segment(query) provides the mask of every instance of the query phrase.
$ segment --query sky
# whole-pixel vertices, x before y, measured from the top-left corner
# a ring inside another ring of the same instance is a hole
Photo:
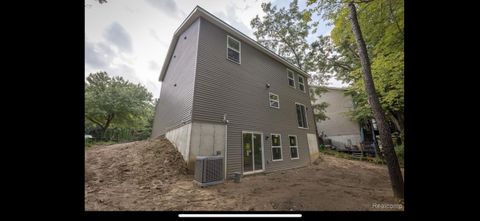
[[[268,0],[138,0],[109,0],[105,5],[93,0],[85,0],[85,78],[91,73],[104,71],[113,76],[120,76],[132,82],[143,84],[157,99],[160,94],[161,84],[158,80],[160,72],[174,32],[193,9],[198,5],[255,40],[250,22],[256,15],[263,16],[264,14],[260,5]],[[328,35],[332,28],[321,21],[317,34]],[[283,0],[273,0],[272,4],[279,8],[288,6],[291,1]],[[339,87],[346,86],[332,78],[329,82],[330,86]],[[305,7],[307,0],[299,0],[299,5],[301,9]]]

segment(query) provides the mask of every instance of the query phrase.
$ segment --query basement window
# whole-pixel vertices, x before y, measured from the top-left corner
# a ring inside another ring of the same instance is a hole
[[[272,161],[282,161],[283,159],[282,154],[281,139],[281,135],[279,134],[271,134],[272,148]]]
[[[241,54],[241,43],[237,40],[229,36],[227,36],[227,59],[234,62],[240,64],[241,62],[241,58],[240,60]]]
[[[287,74],[288,82],[289,86],[293,87],[294,89],[295,87],[294,72],[288,69],[287,70]]]
[[[279,109],[280,108],[279,103],[279,96],[273,93],[269,93],[269,101],[270,107]]]
[[[299,75],[298,78],[298,83],[299,89],[303,92],[305,92],[304,79],[304,77]]]
[[[295,103],[296,105],[296,109],[297,117],[298,127],[300,128],[307,129],[308,127],[306,116],[306,112],[305,107],[303,104],[299,103]]]
[[[299,159],[298,148],[297,140],[297,136],[295,135],[289,135],[289,142],[291,158],[292,160],[295,159]]]

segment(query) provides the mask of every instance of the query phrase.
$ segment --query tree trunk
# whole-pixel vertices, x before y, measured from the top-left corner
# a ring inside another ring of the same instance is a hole
[[[370,66],[370,63],[366,47],[357,18],[357,14],[355,5],[352,1],[348,3],[349,11],[349,18],[351,22],[352,28],[358,48],[363,74],[366,92],[367,92],[369,102],[376,120],[382,145],[387,163],[390,179],[395,198],[404,199],[404,184],[403,179],[397,157],[393,145],[390,130],[387,124],[385,114],[381,106],[377,95],[375,89]]]
[[[105,124],[102,128],[102,137],[105,137],[106,130],[107,130],[110,125],[110,124],[114,117],[114,114],[110,114],[107,116],[107,120]]]
[[[400,114],[397,114],[389,112],[387,115],[387,116],[394,125],[396,129],[399,133],[402,144],[403,144],[403,134],[404,128],[402,118],[401,119]]]

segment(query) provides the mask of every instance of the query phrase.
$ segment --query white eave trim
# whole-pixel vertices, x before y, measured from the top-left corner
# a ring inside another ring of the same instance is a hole
[[[291,69],[302,75],[306,78],[310,78],[310,75],[296,66],[292,64],[277,54],[268,49],[260,44],[256,41],[239,31],[220,19],[215,16],[204,9],[197,5],[193,10],[182,23],[180,26],[175,32],[170,45],[160,74],[159,81],[163,81],[170,60],[178,38],[180,33],[182,32],[199,17],[201,17],[225,30],[231,34],[239,40],[243,41],[247,43],[257,49],[263,52],[286,66]]]

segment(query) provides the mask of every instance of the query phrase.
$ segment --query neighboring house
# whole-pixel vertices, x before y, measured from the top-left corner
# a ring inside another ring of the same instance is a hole
[[[246,174],[267,171],[272,171],[306,166],[319,155],[307,81],[308,74],[203,9],[197,6],[175,32],[159,78],[162,83],[161,92],[155,115],[152,137],[164,135],[171,141],[182,154],[188,165],[189,169],[193,169],[196,156],[215,155],[225,156],[225,172],[229,177],[235,172]]]
[[[362,140],[361,128],[359,123],[350,119],[347,113],[353,109],[353,101],[351,96],[345,94],[345,89],[330,87],[326,87],[327,91],[317,98],[316,103],[327,102],[328,106],[325,111],[326,115],[329,119],[323,121],[317,122],[317,127],[319,134],[323,140],[327,139],[331,140],[332,145],[338,149],[343,150],[347,147],[351,147],[355,146],[359,147]]]

